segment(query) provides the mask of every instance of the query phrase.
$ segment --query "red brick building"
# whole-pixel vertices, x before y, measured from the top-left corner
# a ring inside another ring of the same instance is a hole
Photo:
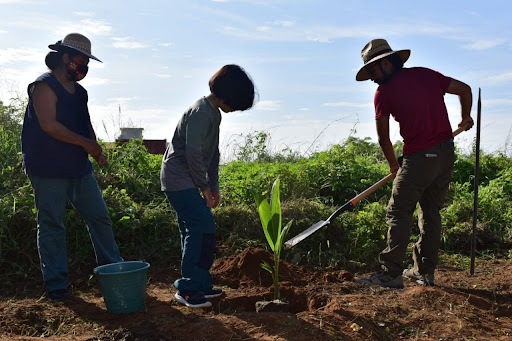
[[[145,146],[149,153],[153,154],[157,154],[164,155],[167,145],[166,139],[160,140],[151,140],[143,139],[142,135],[143,128],[121,128],[121,134],[116,141],[119,146],[127,142],[131,139],[142,139],[144,147]]]

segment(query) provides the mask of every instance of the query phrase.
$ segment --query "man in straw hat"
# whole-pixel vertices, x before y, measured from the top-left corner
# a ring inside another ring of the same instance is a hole
[[[387,209],[387,220],[389,227],[386,248],[378,255],[381,269],[371,277],[357,280],[361,283],[393,288],[403,288],[403,276],[424,285],[434,285],[434,272],[438,259],[438,251],[440,246],[441,224],[440,211],[447,193],[455,159],[453,137],[444,98],[445,93],[458,95],[461,105],[461,120],[458,126],[468,130],[474,125],[470,115],[472,104],[472,92],[470,87],[464,83],[430,69],[420,67],[404,68],[403,64],[407,61],[410,55],[410,50],[392,50],[385,39],[374,39],[365,45],[361,53],[364,64],[355,76],[357,81],[371,80],[378,84],[374,99],[376,123],[379,144],[389,164],[390,172],[396,174],[393,184],[392,194]],[[403,271],[403,263],[410,236],[413,213],[419,201],[418,215],[420,235],[418,241],[413,248],[414,267]],[[403,143],[403,158],[400,165],[395,155],[389,134],[389,115],[399,122]]]
[[[91,124],[87,104],[88,100],[87,91],[77,83],[87,75],[89,58],[101,61],[91,54],[91,41],[79,33],[70,33],[62,40],[48,46],[52,51],[47,54],[45,61],[50,71],[42,75],[28,86],[29,101],[25,113],[22,132],[23,167],[30,180],[34,193],[37,212],[37,242],[44,284],[47,296],[53,299],[64,299],[68,297],[68,264],[64,218],[67,203],[71,202],[86,223],[92,240],[98,265],[123,261],[114,238],[109,213],[94,175],[92,165],[88,157],[92,156],[101,167],[107,162]]]

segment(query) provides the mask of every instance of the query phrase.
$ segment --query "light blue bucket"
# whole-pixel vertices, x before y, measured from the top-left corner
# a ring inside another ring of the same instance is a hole
[[[128,261],[124,262],[114,263],[96,267],[93,272],[98,278],[99,284],[108,312],[117,314],[135,312],[143,310],[145,307],[147,272],[150,264],[143,261]]]

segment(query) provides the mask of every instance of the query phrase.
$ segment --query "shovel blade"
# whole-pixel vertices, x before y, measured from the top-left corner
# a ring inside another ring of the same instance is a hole
[[[305,230],[294,237],[285,242],[285,247],[290,248],[294,246],[312,234],[319,229],[328,224],[329,224],[329,221],[325,221],[321,220],[316,223]]]

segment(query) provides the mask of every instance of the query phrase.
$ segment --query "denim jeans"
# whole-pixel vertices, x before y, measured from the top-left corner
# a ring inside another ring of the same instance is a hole
[[[164,192],[171,205],[177,214],[181,237],[181,245],[182,255],[181,270],[182,278],[178,279],[174,282],[174,286],[181,292],[199,291],[204,292],[211,290],[213,285],[212,277],[209,271],[213,263],[214,254],[216,242],[215,233],[216,227],[211,211],[207,206],[205,201],[197,189],[188,189],[179,191],[168,191]]]
[[[439,212],[442,207],[449,188],[455,159],[453,139],[448,139],[437,145],[423,151],[404,156],[402,164],[394,180],[392,192],[387,211],[387,221],[389,226],[387,240],[387,248],[380,253],[379,260],[382,268],[392,275],[398,275],[402,273],[404,260],[411,233],[413,214],[419,202],[418,221],[420,236],[413,248],[414,269],[422,274],[433,274],[438,261],[438,252],[440,247],[441,229],[441,217]]]
[[[107,207],[95,177],[92,172],[82,177],[74,179],[54,178],[48,178],[36,176],[29,174],[34,193],[37,212],[37,243],[45,290],[50,291],[67,288],[68,282],[68,262],[66,242],[66,232],[64,224],[64,218],[67,203],[70,202],[85,221],[94,249],[98,265],[102,265],[122,261],[119,250],[114,238],[112,226]]]

